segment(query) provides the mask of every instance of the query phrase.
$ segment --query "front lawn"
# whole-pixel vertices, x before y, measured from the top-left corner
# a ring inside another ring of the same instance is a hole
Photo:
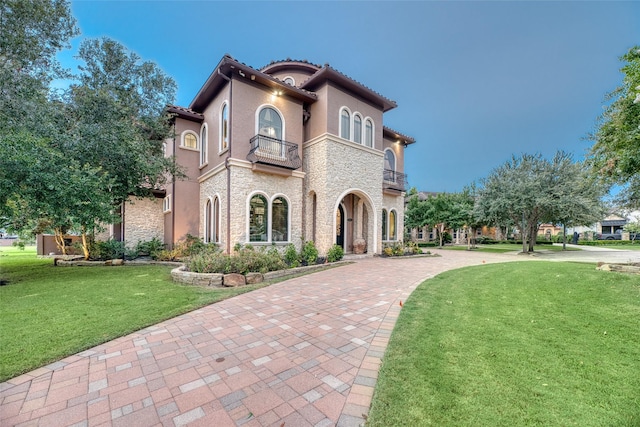
[[[0,279],[8,280],[8,284],[0,288],[0,381],[4,381],[20,374],[99,344],[208,304],[251,290],[264,285],[255,285],[238,288],[210,289],[178,285],[171,281],[170,272],[172,267],[153,265],[110,267],[54,267],[52,259],[37,259],[34,247],[23,251],[13,248],[2,247],[0,251]]]
[[[640,426],[640,279],[636,276],[595,270],[595,265],[572,263],[531,262],[525,261],[472,267],[444,273],[422,283],[405,303],[395,328],[380,371],[367,426]]]

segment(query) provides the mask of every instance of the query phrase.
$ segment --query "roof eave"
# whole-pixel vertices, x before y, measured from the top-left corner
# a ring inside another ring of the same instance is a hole
[[[397,107],[395,102],[381,95],[360,83],[354,80],[334,69],[328,66],[325,66],[303,83],[299,87],[313,90],[323,82],[327,80],[334,81],[347,89],[359,95],[378,106],[385,112]]]
[[[191,103],[189,108],[197,111],[202,111],[208,104],[218,91],[232,78],[247,79],[263,85],[271,89],[279,91],[303,102],[311,103],[317,101],[317,96],[309,92],[289,85],[267,74],[263,73],[237,61],[226,54],[209,77]]]
[[[415,138],[409,136],[401,133],[385,126],[383,126],[383,136],[389,137],[390,139],[394,139],[401,142],[406,146],[412,144],[416,142]]]

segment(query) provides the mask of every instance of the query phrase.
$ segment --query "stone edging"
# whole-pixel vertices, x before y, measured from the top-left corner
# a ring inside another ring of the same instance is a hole
[[[345,265],[351,263],[348,261],[339,261],[333,263],[299,267],[288,269],[269,272],[263,274],[259,273],[247,273],[246,275],[234,274],[206,273],[198,273],[187,271],[184,265],[179,266],[171,271],[172,279],[176,282],[188,285],[211,287],[230,287],[241,286],[245,284],[254,284],[263,282],[265,280],[271,280],[303,273],[307,273],[322,269],[331,266],[331,267]]]

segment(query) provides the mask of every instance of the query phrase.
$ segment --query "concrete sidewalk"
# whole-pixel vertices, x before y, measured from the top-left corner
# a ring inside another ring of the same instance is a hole
[[[520,260],[524,257],[461,251],[438,251],[442,257],[397,259],[366,258],[349,265],[293,279],[205,307],[99,346],[0,384],[0,425],[5,426],[241,426],[357,426],[363,423],[369,408],[381,361],[402,302],[423,280],[444,271],[469,265]]]

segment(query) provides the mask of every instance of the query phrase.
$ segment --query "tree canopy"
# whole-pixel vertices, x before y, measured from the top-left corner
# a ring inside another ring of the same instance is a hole
[[[621,71],[624,75],[622,85],[607,96],[609,102],[599,120],[597,130],[591,137],[594,143],[588,156],[588,161],[594,173],[610,185],[616,184],[623,187],[619,200],[621,204],[633,209],[640,208],[640,45],[632,47],[621,59],[624,63]]]
[[[561,150],[550,160],[543,158],[540,154],[516,156],[491,172],[482,182],[482,187],[479,189],[475,207],[476,217],[493,225],[508,222],[520,228],[523,239],[523,251],[525,250],[524,241],[529,240],[528,251],[533,251],[539,226],[543,222],[570,225],[589,225],[601,218],[603,207],[601,200],[605,189],[588,178],[586,171],[580,163],[574,163],[571,156]]]
[[[0,7],[0,177],[0,217],[3,225],[18,230],[26,228],[36,232],[46,227],[54,231],[61,242],[61,235],[70,230],[82,233],[85,253],[88,257],[87,239],[99,225],[113,221],[113,209],[130,198],[150,196],[171,176],[178,174],[173,159],[164,157],[163,143],[171,133],[170,118],[165,112],[166,105],[172,103],[176,90],[176,83],[154,63],[142,60],[117,42],[106,38],[82,41],[78,56],[82,63],[76,75],[63,71],[55,59],[57,51],[69,45],[69,39],[78,33],[67,1],[55,0],[14,1],[1,0]],[[66,77],[73,81],[67,89],[54,91],[50,86],[54,78]]]

